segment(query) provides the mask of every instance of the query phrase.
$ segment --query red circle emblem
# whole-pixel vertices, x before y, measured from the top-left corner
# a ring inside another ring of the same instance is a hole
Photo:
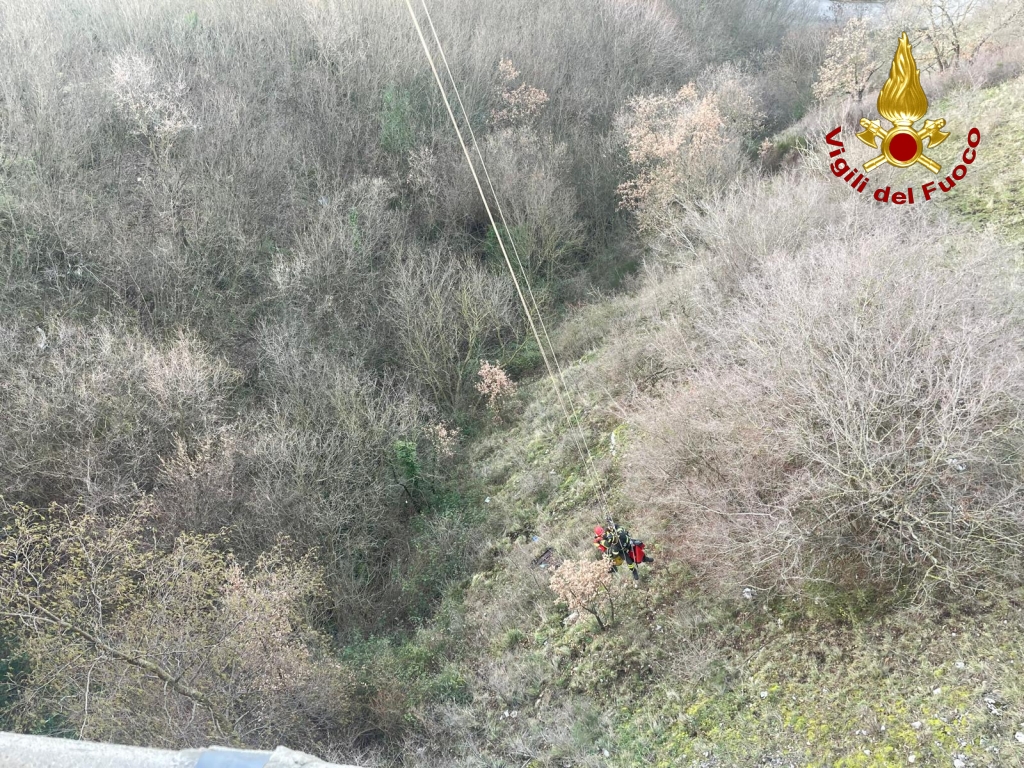
[[[899,162],[907,162],[913,159],[917,153],[919,148],[917,137],[908,132],[900,132],[893,136],[888,145],[889,152],[894,159]]]

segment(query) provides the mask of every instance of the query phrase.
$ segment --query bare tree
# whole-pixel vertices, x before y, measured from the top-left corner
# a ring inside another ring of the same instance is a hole
[[[325,659],[326,639],[316,627],[317,614],[310,610],[324,583],[311,558],[289,559],[282,550],[272,550],[246,569],[218,550],[216,537],[181,534],[169,550],[154,549],[147,527],[153,521],[144,502],[123,517],[103,520],[76,507],[53,506],[43,511],[4,502],[0,512],[0,619],[14,630],[30,660],[30,673],[15,707],[19,724],[30,729],[42,717],[60,715],[84,738],[172,746],[199,746],[214,740],[269,748],[288,739],[323,743],[332,728],[347,728],[354,682],[336,662]]]

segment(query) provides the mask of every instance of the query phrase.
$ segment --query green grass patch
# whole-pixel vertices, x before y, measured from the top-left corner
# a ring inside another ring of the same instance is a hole
[[[720,674],[675,686],[666,681],[638,700],[639,708],[621,715],[619,752],[623,764],[758,766],[771,759],[803,766],[876,768],[908,764],[912,755],[917,765],[951,765],[956,758],[971,766],[1017,765],[1024,756],[1024,745],[1014,735],[1024,729],[1024,689],[1019,680],[1024,651],[1021,608],[1008,600],[975,615],[955,610],[945,620],[920,611],[903,610],[886,618],[845,625],[804,617],[789,626],[771,610],[763,616],[759,633],[730,648]]]
[[[952,134],[948,140],[934,151],[934,159],[943,165],[942,178],[960,161],[961,154],[967,145],[967,134],[971,127],[977,127],[981,133],[981,142],[977,150],[977,159],[969,168],[968,175],[948,195],[941,195],[943,202],[969,222],[980,227],[991,225],[1003,236],[1016,241],[1024,240],[1024,111],[1024,78],[1018,78],[988,89],[956,93],[935,106],[930,112],[947,119],[947,128]]]

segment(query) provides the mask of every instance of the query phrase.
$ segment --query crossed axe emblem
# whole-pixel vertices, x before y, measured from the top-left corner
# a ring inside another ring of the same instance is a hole
[[[929,149],[943,142],[950,134],[941,130],[946,123],[945,119],[926,120],[923,127],[920,131],[914,129],[911,121],[903,120],[893,124],[892,128],[887,131],[883,129],[879,121],[862,118],[859,124],[865,129],[855,135],[865,144],[881,150],[881,154],[863,164],[864,172],[869,172],[882,163],[887,162],[898,167],[907,167],[919,162],[934,173],[938,173],[942,167],[924,154],[925,140]]]

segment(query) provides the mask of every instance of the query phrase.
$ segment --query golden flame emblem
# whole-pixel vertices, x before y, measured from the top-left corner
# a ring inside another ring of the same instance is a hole
[[[926,120],[921,130],[914,129],[913,124],[925,116],[929,103],[920,82],[920,76],[907,34],[902,32],[888,78],[879,95],[877,105],[879,113],[894,126],[884,131],[879,121],[862,118],[860,124],[864,130],[856,134],[861,141],[881,151],[880,155],[863,164],[867,173],[885,161],[896,167],[907,167],[918,162],[936,174],[942,167],[924,154],[925,140],[929,149],[943,142],[951,134],[940,131],[946,123],[945,119]]]

